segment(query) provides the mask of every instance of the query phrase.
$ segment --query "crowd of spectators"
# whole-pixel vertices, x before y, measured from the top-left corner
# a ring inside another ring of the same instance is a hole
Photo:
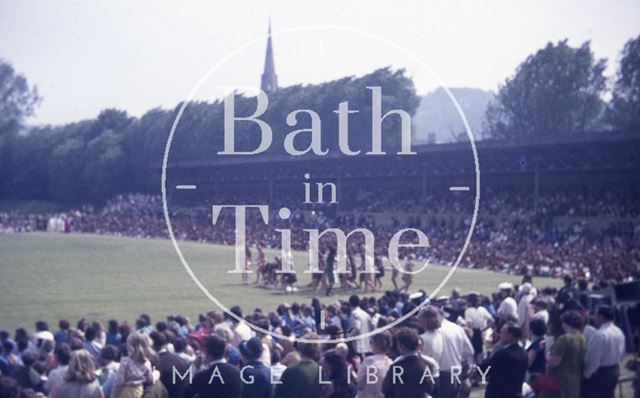
[[[193,397],[294,398],[354,398],[405,397],[465,398],[476,386],[485,388],[485,397],[612,397],[626,352],[620,316],[609,304],[592,305],[586,280],[576,283],[568,276],[562,289],[536,288],[530,275],[524,277],[521,285],[500,284],[496,293],[488,297],[474,292],[462,294],[455,290],[424,305],[427,292],[420,291],[410,295],[391,290],[378,297],[351,296],[348,300],[325,304],[314,298],[310,304],[284,303],[272,310],[258,308],[246,315],[237,305],[227,313],[212,311],[200,315],[195,323],[180,315],[171,315],[154,323],[146,313],[133,322],[110,320],[105,327],[100,321],[82,319],[73,326],[65,319],[53,331],[45,321],[37,321],[33,332],[18,327],[13,334],[0,330],[0,397],[124,398],[135,397],[189,398]],[[364,335],[379,328],[387,328],[370,336]]]
[[[513,274],[526,274],[556,276],[567,274],[586,277],[595,281],[622,281],[640,272],[640,224],[636,219],[612,218],[606,227],[593,230],[585,221],[589,214],[633,215],[629,201],[606,193],[597,200],[571,198],[570,203],[567,195],[542,196],[539,212],[525,216],[524,197],[517,194],[510,195],[495,193],[483,196],[480,214],[461,266],[478,269],[486,269]],[[390,238],[401,228],[411,227],[421,229],[429,239],[429,247],[416,253],[420,259],[428,259],[434,263],[449,265],[455,262],[466,239],[470,221],[470,212],[463,212],[455,200],[439,200],[427,207],[433,210],[420,215],[394,216],[392,223],[382,224],[370,213],[350,211],[346,205],[339,214],[333,214],[324,207],[317,206],[311,211],[293,208],[293,215],[287,223],[274,217],[267,226],[256,213],[249,212],[247,226],[248,241],[254,244],[261,242],[266,248],[280,248],[280,238],[274,227],[286,227],[292,230],[292,245],[295,250],[308,250],[308,235],[303,229],[337,227],[346,230],[357,227],[370,228],[376,237],[376,252],[383,258]],[[57,214],[0,213],[0,231],[17,232],[40,230],[103,234],[148,238],[168,238],[168,232],[159,196],[131,194],[116,197],[98,209],[88,206],[81,210]],[[174,233],[177,239],[221,244],[233,244],[235,240],[235,221],[230,213],[223,213],[216,225],[211,224],[211,209],[205,206],[170,206],[170,215]],[[354,195],[355,200],[365,200],[373,205],[371,210],[394,209],[389,203],[383,206],[371,198],[385,195],[372,192],[368,195]],[[554,222],[554,214],[585,215],[567,224]],[[410,213],[411,204],[389,193],[392,203],[402,203],[406,213]],[[487,209],[500,209],[510,216],[499,217],[486,216]],[[225,198],[224,203],[248,203],[253,201],[242,195],[243,199],[233,197]],[[287,192],[274,199],[274,212],[278,203],[286,204]],[[453,215],[446,217],[447,211],[452,211]],[[435,206],[440,201],[444,207]]]

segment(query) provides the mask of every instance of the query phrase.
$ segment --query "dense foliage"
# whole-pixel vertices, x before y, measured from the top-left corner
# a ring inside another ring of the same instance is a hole
[[[615,128],[622,130],[632,131],[636,132],[640,131],[640,35],[634,39],[628,41],[623,49],[619,67],[615,83],[611,102],[607,114],[608,122]]]
[[[178,108],[171,110],[153,109],[140,118],[129,117],[126,112],[110,109],[102,111],[96,119],[55,127],[39,127],[20,133],[15,129],[3,131],[0,136],[4,183],[0,189],[0,198],[53,200],[69,203],[100,202],[122,192],[158,192],[160,187],[160,168],[166,142]],[[338,116],[334,111],[340,102],[349,101],[349,108],[359,112],[349,115],[349,144],[351,149],[368,150],[371,146],[371,91],[367,87],[379,85],[382,89],[382,114],[392,109],[401,109],[413,115],[419,103],[412,80],[406,77],[403,70],[395,71],[385,68],[361,77],[349,77],[317,85],[286,87],[270,95],[268,109],[260,118],[268,122],[273,131],[273,142],[267,154],[272,155],[282,154],[284,137],[290,131],[310,127],[309,116],[299,114],[297,127],[286,125],[286,114],[299,109],[310,109],[317,112],[322,122],[322,147],[334,152],[338,147]],[[215,158],[217,152],[223,150],[224,102],[190,102],[181,118],[171,149],[171,160],[205,160]],[[239,150],[252,150],[257,147],[260,135],[256,123],[238,122],[236,126],[236,145]],[[394,151],[400,144],[400,117],[395,116],[385,119],[382,132],[383,150]],[[235,114],[241,116],[250,116],[256,109],[256,98],[239,95],[235,97]],[[296,138],[295,147],[306,148],[309,134],[301,134]]]
[[[546,47],[529,56],[517,69],[514,75],[506,80],[500,87],[495,102],[488,107],[486,116],[488,129],[492,136],[499,138],[521,138],[591,131],[598,129],[604,107],[603,95],[606,87],[606,80],[603,74],[606,64],[605,60],[596,60],[588,42],[577,48],[570,47],[565,40],[555,44],[549,43]]]

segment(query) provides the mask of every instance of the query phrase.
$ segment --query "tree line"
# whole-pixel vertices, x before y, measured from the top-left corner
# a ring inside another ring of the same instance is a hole
[[[101,202],[119,193],[132,192],[158,192],[162,159],[167,138],[180,104],[173,109],[152,109],[139,118],[131,117],[123,110],[105,109],[95,119],[59,126],[26,127],[23,121],[34,112],[40,100],[38,92],[5,61],[0,60],[0,199],[47,200],[76,204]],[[583,134],[592,131],[615,130],[640,133],[640,36],[627,42],[622,50],[616,75],[612,80],[605,77],[606,60],[595,58],[588,42],[572,48],[566,40],[549,44],[524,60],[512,75],[500,85],[495,100],[487,109],[485,121],[490,137],[498,139],[521,139],[562,134]],[[359,111],[349,115],[349,146],[353,149],[369,149],[371,145],[371,92],[366,87],[379,86],[383,88],[383,113],[393,109],[402,109],[414,115],[420,101],[412,81],[403,71],[383,68],[361,77],[348,77],[316,85],[297,85],[283,88],[269,95],[269,107],[262,117],[274,131],[274,143],[267,154],[282,154],[284,136],[293,129],[283,116],[296,109],[308,108],[316,111],[323,122],[323,147],[337,151],[338,143],[336,108],[340,102],[349,101],[350,107]],[[192,102],[185,108],[171,150],[171,160],[212,160],[222,148],[224,104],[220,100],[212,102]],[[244,122],[236,124],[236,145],[239,150],[253,150],[260,133],[256,124]],[[383,125],[383,150],[395,151],[400,142],[400,117],[390,117]],[[238,94],[235,105],[237,115],[251,115],[256,109],[256,98]],[[296,146],[304,148],[308,143],[302,133]],[[308,127],[309,121],[300,116],[299,125]],[[325,129],[330,119],[335,122]]]

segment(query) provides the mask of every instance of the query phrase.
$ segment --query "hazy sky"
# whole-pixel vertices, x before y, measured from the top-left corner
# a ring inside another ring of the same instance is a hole
[[[321,82],[349,74],[361,75],[381,66],[407,67],[420,93],[425,93],[437,86],[437,82],[406,55],[384,42],[357,33],[337,30],[307,29],[285,34],[288,29],[313,25],[334,25],[364,31],[398,44],[423,61],[450,87],[475,87],[494,90],[526,56],[550,42],[567,38],[573,46],[589,39],[597,56],[609,59],[608,75],[614,74],[621,48],[627,40],[640,34],[640,1],[440,1],[277,1],[146,1],[0,0],[0,54],[41,91],[43,101],[31,123],[62,123],[95,117],[102,108],[117,107],[137,116],[154,107],[172,107],[187,96],[196,83],[214,64],[246,43],[265,35],[269,16],[273,24],[275,53],[280,85]],[[223,85],[258,85],[264,58],[264,41],[248,47],[212,76],[211,87]],[[195,98],[215,98],[212,90],[202,90]]]

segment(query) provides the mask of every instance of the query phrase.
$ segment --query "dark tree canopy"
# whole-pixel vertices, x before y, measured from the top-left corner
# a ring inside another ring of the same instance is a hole
[[[65,203],[101,202],[121,193],[132,192],[160,192],[160,173],[165,145],[179,106],[172,110],[152,109],[140,118],[132,118],[124,111],[112,109],[103,110],[96,119],[54,127],[49,126],[32,128],[25,134],[8,134],[4,144],[0,134],[0,155],[5,154],[6,168],[0,171],[6,177],[4,186],[0,186],[0,198],[52,200]],[[384,68],[361,77],[349,77],[317,85],[286,87],[269,95],[269,108],[261,118],[271,125],[273,132],[273,144],[268,154],[279,155],[283,153],[282,142],[286,133],[296,129],[308,127],[307,115],[300,115],[298,127],[287,126],[286,116],[289,112],[303,108],[314,110],[322,118],[323,146],[332,150],[338,147],[336,110],[340,102],[349,101],[349,108],[360,110],[349,117],[350,143],[351,149],[369,149],[371,133],[371,92],[366,86],[382,86],[382,114],[392,109],[401,109],[413,115],[419,103],[412,81],[402,72]],[[223,149],[223,123],[224,107],[222,101],[189,103],[179,124],[171,150],[171,160],[203,160],[215,158],[217,152]],[[382,123],[383,150],[392,151],[399,145],[400,121],[399,117],[391,116]],[[236,142],[239,150],[256,148],[257,126],[253,123],[237,123],[236,128]],[[256,109],[256,98],[236,96],[236,115],[251,115]],[[305,138],[302,134],[296,146],[305,147]]]
[[[317,113],[321,121],[322,139],[322,146],[324,150],[338,151],[338,116],[335,112],[341,102],[348,101],[350,110],[359,111],[349,115],[349,145],[352,150],[361,150],[365,152],[371,148],[371,132],[372,128],[371,113],[371,90],[366,87],[381,86],[382,98],[382,114],[394,109],[401,109],[413,116],[417,108],[420,100],[415,91],[413,81],[404,75],[404,70],[393,71],[388,68],[383,68],[361,77],[347,77],[316,85],[298,85],[282,88],[269,95],[269,103],[267,111],[259,118],[268,123],[274,133],[271,147],[264,154],[281,155],[285,153],[283,143],[287,134],[298,129],[309,128],[311,123],[309,115],[301,113],[296,116],[298,124],[294,127],[287,124],[286,117],[290,112],[302,109],[308,109]],[[187,106],[178,126],[171,149],[171,159],[190,160],[213,159],[223,148],[224,116],[224,106],[221,101],[210,103],[198,102]],[[260,137],[260,129],[254,122],[237,122],[235,138],[236,146],[240,151],[250,151],[258,148]],[[389,152],[395,151],[400,145],[400,117],[391,116],[382,123],[382,149]],[[239,116],[248,116],[254,113],[257,103],[256,98],[239,95],[235,97],[235,113]],[[310,134],[302,134],[295,139],[294,144],[297,148],[309,147]]]
[[[40,100],[36,87],[29,87],[27,80],[21,75],[17,74],[11,65],[0,58],[0,133],[13,125],[21,122],[23,118],[32,115],[35,107]]]
[[[634,39],[628,41],[625,46],[622,52],[611,101],[607,114],[607,120],[614,128],[628,131],[636,133],[640,133],[640,35]]]
[[[508,78],[500,87],[495,102],[488,107],[486,117],[487,129],[494,138],[521,138],[581,132],[598,129],[604,106],[602,98],[606,85],[606,80],[603,74],[606,64],[605,60],[596,60],[590,48],[590,43],[586,42],[577,48],[570,47],[565,40],[554,44],[550,43],[544,48],[529,56],[517,69],[514,75]]]

